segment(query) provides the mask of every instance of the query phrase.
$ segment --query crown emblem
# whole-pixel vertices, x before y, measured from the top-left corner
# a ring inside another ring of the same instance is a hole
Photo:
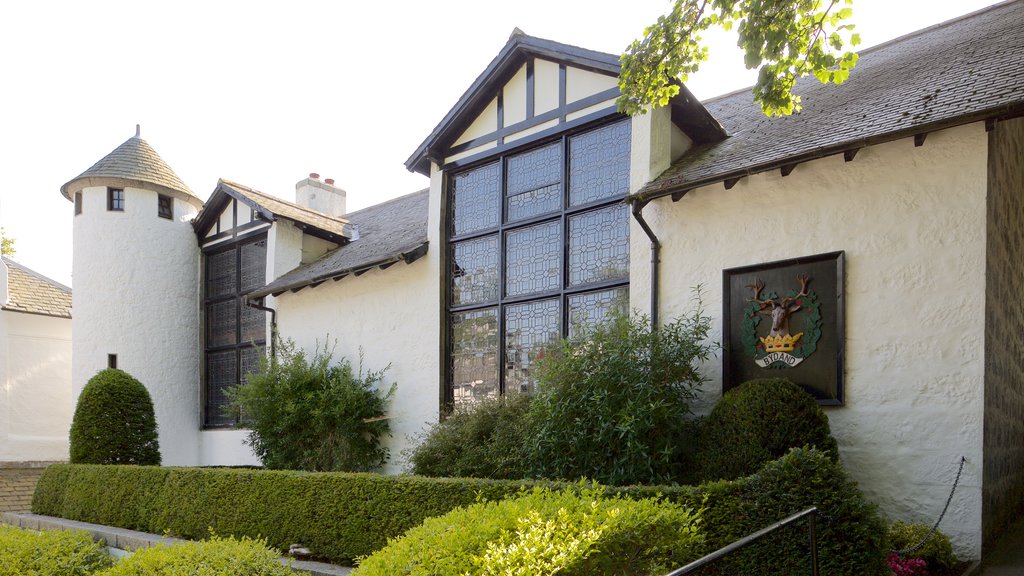
[[[796,344],[804,333],[801,332],[793,335],[788,334],[784,335],[770,336],[758,338],[764,346],[766,353],[783,352],[792,352]]]

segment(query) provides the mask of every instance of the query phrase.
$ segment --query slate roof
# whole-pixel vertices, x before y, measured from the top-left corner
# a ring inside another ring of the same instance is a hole
[[[75,192],[92,183],[88,180],[120,179],[156,185],[165,189],[182,193],[190,197],[198,199],[195,195],[147,142],[135,135],[123,143],[84,172],[61,187],[62,194],[70,200]]]
[[[249,294],[249,298],[259,298],[271,294],[276,295],[289,290],[296,291],[307,286],[315,286],[329,279],[339,279],[350,274],[359,274],[375,267],[385,268],[398,262],[411,263],[427,252],[427,224],[429,189],[419,191],[348,214],[347,218],[357,231],[357,237],[349,243],[340,247],[309,264],[301,266],[285,274],[264,287]]]
[[[70,288],[29,269],[3,256],[1,261],[6,265],[8,282],[6,302],[0,301],[0,309],[19,312],[66,318],[71,318],[72,292]]]
[[[1014,116],[1024,113],[1024,0],[1014,0],[981,10],[862,51],[848,81],[840,86],[822,85],[811,76],[799,80],[794,91],[802,96],[803,112],[789,117],[769,118],[763,115],[748,89],[703,102],[731,136],[725,140],[693,149],[633,196],[639,199],[657,197],[780,167],[784,164],[798,162],[983,119]]]
[[[243,185],[222,178],[218,180],[218,186],[194,221],[194,227],[201,233],[206,233],[209,224],[216,221],[222,207],[217,200],[218,192],[222,192],[232,196],[260,212],[268,222],[281,218],[297,223],[304,232],[337,243],[343,243],[352,237],[353,233],[347,219],[333,217],[291,202],[286,201]]]

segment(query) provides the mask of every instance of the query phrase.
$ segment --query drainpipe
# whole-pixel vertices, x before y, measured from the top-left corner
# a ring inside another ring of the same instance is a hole
[[[276,310],[272,308],[262,305],[266,297],[255,300],[250,300],[249,297],[245,297],[244,301],[246,305],[254,309],[270,313],[271,317],[271,339],[270,343],[271,351],[271,358],[276,358],[277,325],[276,318]]]
[[[650,288],[651,302],[651,317],[652,329],[656,329],[658,325],[659,281],[659,274],[660,252],[661,244],[657,237],[643,217],[642,210],[651,200],[647,200],[636,199],[631,202],[632,215],[651,241],[651,284]]]

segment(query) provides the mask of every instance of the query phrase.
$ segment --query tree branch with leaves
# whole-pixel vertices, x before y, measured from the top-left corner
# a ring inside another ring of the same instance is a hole
[[[15,255],[16,251],[14,245],[15,240],[7,236],[4,229],[0,227],[0,256],[11,257]]]
[[[859,56],[847,48],[860,44],[859,35],[853,32],[854,26],[847,22],[852,15],[852,0],[674,0],[671,10],[646,29],[643,38],[633,42],[621,57],[619,110],[629,115],[642,114],[655,107],[665,106],[680,90],[680,84],[688,79],[709,56],[701,35],[715,26],[728,31],[737,28],[737,46],[744,51],[744,62],[748,69],[759,68],[758,80],[753,88],[754,99],[768,116],[788,115],[801,110],[801,98],[793,90],[796,79],[812,74],[824,84],[843,84],[856,64]]]

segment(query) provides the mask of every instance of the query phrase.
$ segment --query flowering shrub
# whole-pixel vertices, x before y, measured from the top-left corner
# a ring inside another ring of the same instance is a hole
[[[902,558],[895,552],[891,552],[887,558],[887,563],[894,576],[928,576],[927,563],[922,558]]]

